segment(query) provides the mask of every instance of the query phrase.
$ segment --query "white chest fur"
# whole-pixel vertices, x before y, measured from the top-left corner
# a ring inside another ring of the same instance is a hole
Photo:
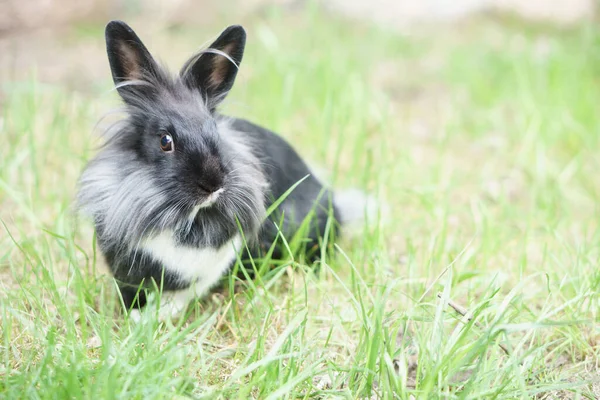
[[[160,299],[159,319],[164,320],[176,317],[182,312],[195,297],[200,297],[206,294],[211,287],[222,277],[235,259],[238,252],[241,248],[242,240],[239,234],[217,249],[207,248],[195,248],[178,246],[173,239],[173,233],[169,230],[143,242],[142,248],[162,263],[166,270],[179,274],[183,279],[193,282],[190,287],[179,291],[171,291],[163,293]],[[132,317],[135,321],[143,317],[139,310],[132,310]],[[148,306],[144,308],[152,311],[153,307]],[[149,302],[155,301],[148,298]]]
[[[239,233],[219,248],[196,248],[177,245],[173,238],[173,231],[165,231],[160,234],[145,241],[142,247],[156,259],[161,262],[166,270],[178,274],[184,280],[195,282],[195,296],[202,296],[222,277],[235,259],[238,252],[241,248],[242,240]]]

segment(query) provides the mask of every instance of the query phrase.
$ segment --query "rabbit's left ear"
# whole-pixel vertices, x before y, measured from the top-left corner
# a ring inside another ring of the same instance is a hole
[[[246,39],[246,33],[242,26],[236,25],[226,28],[209,48],[187,61],[180,71],[181,77],[190,87],[199,89],[206,98],[211,110],[225,97],[233,85],[240,64],[243,56]]]

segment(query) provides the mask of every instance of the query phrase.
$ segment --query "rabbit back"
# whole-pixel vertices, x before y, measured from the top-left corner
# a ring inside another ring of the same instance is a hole
[[[309,228],[304,239],[306,249],[313,248],[319,244],[319,240],[326,234],[326,227],[331,217],[335,221],[340,221],[341,215],[335,204],[334,193],[321,182],[311,170],[307,164],[289,143],[277,134],[271,131],[244,119],[233,119],[230,124],[231,129],[241,133],[248,138],[248,143],[255,156],[260,162],[265,180],[268,185],[265,196],[265,208],[269,208],[275,201],[286,195],[273,214],[264,222],[260,230],[258,244],[261,249],[268,249],[275,240],[280,231],[287,240],[291,238],[310,214]],[[335,235],[339,229],[339,223],[333,223],[331,233]],[[274,257],[282,257],[281,252],[276,248]],[[288,190],[297,184],[294,190],[287,194]],[[314,261],[316,257],[309,257],[309,260]]]

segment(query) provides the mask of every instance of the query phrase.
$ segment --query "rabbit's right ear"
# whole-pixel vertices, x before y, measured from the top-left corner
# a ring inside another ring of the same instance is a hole
[[[118,85],[128,81],[141,81],[148,80],[144,78],[157,76],[158,66],[147,49],[139,38],[131,28],[125,23],[121,21],[111,21],[106,25],[105,33],[107,53],[114,83],[122,96],[132,89],[125,85]]]

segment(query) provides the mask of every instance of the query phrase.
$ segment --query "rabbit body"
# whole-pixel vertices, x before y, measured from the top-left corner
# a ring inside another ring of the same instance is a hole
[[[333,194],[323,186],[292,147],[277,135],[244,120],[222,118],[216,125],[222,138],[230,138],[239,155],[229,162],[229,170],[245,169],[239,184],[245,183],[254,190],[242,193],[239,202],[248,207],[230,215],[218,203],[220,196],[225,201],[229,191],[236,192],[240,187],[219,189],[210,205],[195,204],[190,211],[171,215],[172,221],[160,222],[150,216],[160,214],[160,206],[171,202],[167,199],[155,199],[156,211],[145,208],[147,203],[122,208],[120,218],[131,220],[123,225],[124,231],[120,234],[105,228],[106,220],[119,218],[117,202],[124,188],[131,188],[141,194],[143,185],[123,184],[137,174],[115,160],[107,164],[102,151],[88,166],[81,177],[80,202],[97,209],[91,213],[95,215],[98,243],[117,281],[126,307],[142,307],[146,300],[138,288],[141,283],[154,281],[160,284],[164,292],[161,300],[165,305],[160,309],[167,316],[175,316],[195,297],[201,297],[229,271],[245,247],[244,239],[252,249],[253,257],[259,254],[258,248],[269,249],[279,233],[290,238],[310,212],[314,212],[306,240],[306,248],[317,246],[329,218],[338,216],[338,209],[330,202]],[[266,208],[300,180],[298,187],[287,195],[272,218],[264,220]],[[131,158],[122,153],[118,158],[130,165]],[[277,246],[273,254],[274,259],[282,256]],[[239,230],[238,221],[243,222],[244,238]],[[99,179],[114,180],[112,185]],[[140,219],[145,215],[150,217],[147,222]],[[128,151],[119,144],[118,151]],[[239,215],[246,215],[245,219],[235,218]],[[142,200],[144,196],[139,195],[135,199]],[[136,226],[134,231],[126,226]],[[139,215],[135,210],[144,210]]]
[[[127,117],[107,137],[105,145],[88,164],[80,180],[78,199],[80,207],[94,219],[100,249],[119,285],[125,306],[142,307],[146,301],[139,289],[141,283],[148,287],[154,280],[163,290],[161,311],[166,316],[175,316],[195,297],[202,296],[223,277],[246,249],[255,255],[271,247],[280,232],[287,238],[293,235],[308,215],[313,212],[306,235],[306,248],[315,248],[325,233],[329,219],[342,220],[333,195],[313,174],[295,150],[279,136],[246,120],[228,118],[216,113],[216,107],[232,86],[242,58],[246,35],[242,27],[228,27],[207,50],[191,58],[175,77],[157,64],[136,34],[124,22],[112,21],[106,28],[107,52],[117,90],[125,102]],[[269,206],[300,181],[268,219],[265,213]],[[276,248],[273,257],[283,256]]]

